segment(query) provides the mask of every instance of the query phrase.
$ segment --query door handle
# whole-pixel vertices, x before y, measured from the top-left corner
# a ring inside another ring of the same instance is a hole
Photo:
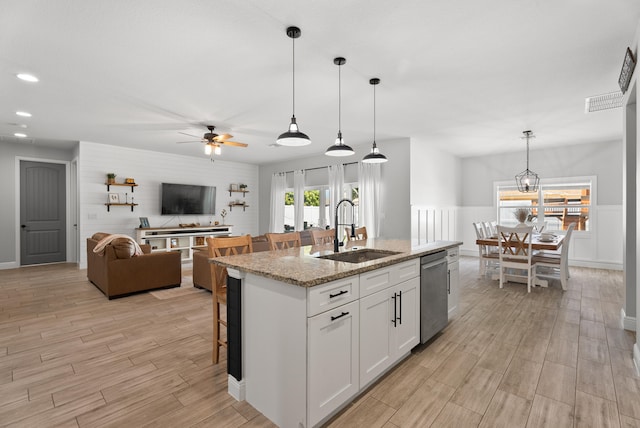
[[[402,291],[399,291],[398,295],[399,297],[399,307],[400,305],[399,314],[400,316],[397,318],[399,322],[400,326],[402,323]]]
[[[451,294],[450,290],[451,280],[451,273],[449,269],[447,273],[448,274],[447,281],[447,290],[448,294]]]
[[[397,311],[396,294],[394,291],[394,295],[391,298],[393,299],[394,307],[394,315],[392,320],[391,320],[395,328],[396,327],[397,313]]]
[[[26,228],[26,225],[22,224],[21,227],[21,228],[25,229],[23,228]]]

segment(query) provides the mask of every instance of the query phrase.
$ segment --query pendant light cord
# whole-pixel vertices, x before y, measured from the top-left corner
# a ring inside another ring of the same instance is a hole
[[[375,89],[376,85],[373,85],[374,93],[374,104],[373,126],[373,144],[375,148],[376,142],[376,91]]]
[[[293,107],[293,109],[292,116],[295,117],[295,38],[292,38],[292,59],[293,57],[292,66],[292,72],[293,76],[292,81]]]
[[[341,66],[343,65],[339,64],[338,66],[339,74],[339,133],[341,133]]]

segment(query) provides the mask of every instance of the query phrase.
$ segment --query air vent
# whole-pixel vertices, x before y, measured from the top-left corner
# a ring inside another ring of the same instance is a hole
[[[603,94],[585,98],[585,113],[588,113],[605,110],[618,108],[622,107],[622,99],[623,95],[621,91],[614,92]]]

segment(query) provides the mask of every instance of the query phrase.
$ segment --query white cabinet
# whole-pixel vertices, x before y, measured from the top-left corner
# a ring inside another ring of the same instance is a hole
[[[358,300],[308,318],[308,426],[314,426],[353,396],[359,391],[359,355],[358,351],[359,339],[359,307]]]
[[[447,250],[448,276],[448,282],[447,286],[448,294],[448,317],[450,321],[457,313],[459,301],[459,260],[458,247]]]
[[[192,260],[194,251],[193,247],[202,246],[206,245],[205,238],[211,236],[227,236],[231,234],[232,230],[231,226],[212,226],[208,227],[192,227],[170,228],[140,228],[136,229],[136,239],[139,244],[146,244],[151,245],[151,252],[180,251],[182,261],[187,261]]]
[[[385,289],[361,298],[360,303],[360,388],[365,387],[383,373],[419,343],[420,337],[420,295],[419,260],[409,262],[415,265],[413,278],[399,283],[391,284]],[[407,264],[400,264],[392,268],[392,277],[399,277],[397,273],[406,272]],[[361,274],[361,287],[365,283]]]

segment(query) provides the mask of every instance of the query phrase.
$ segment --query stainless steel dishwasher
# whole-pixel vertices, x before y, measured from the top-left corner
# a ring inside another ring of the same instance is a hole
[[[448,297],[447,288],[448,284],[447,277],[448,272],[446,254],[446,250],[421,257],[421,274],[420,278],[421,284],[420,308],[421,316],[420,327],[421,325],[420,337],[423,344],[444,328],[448,322]]]

